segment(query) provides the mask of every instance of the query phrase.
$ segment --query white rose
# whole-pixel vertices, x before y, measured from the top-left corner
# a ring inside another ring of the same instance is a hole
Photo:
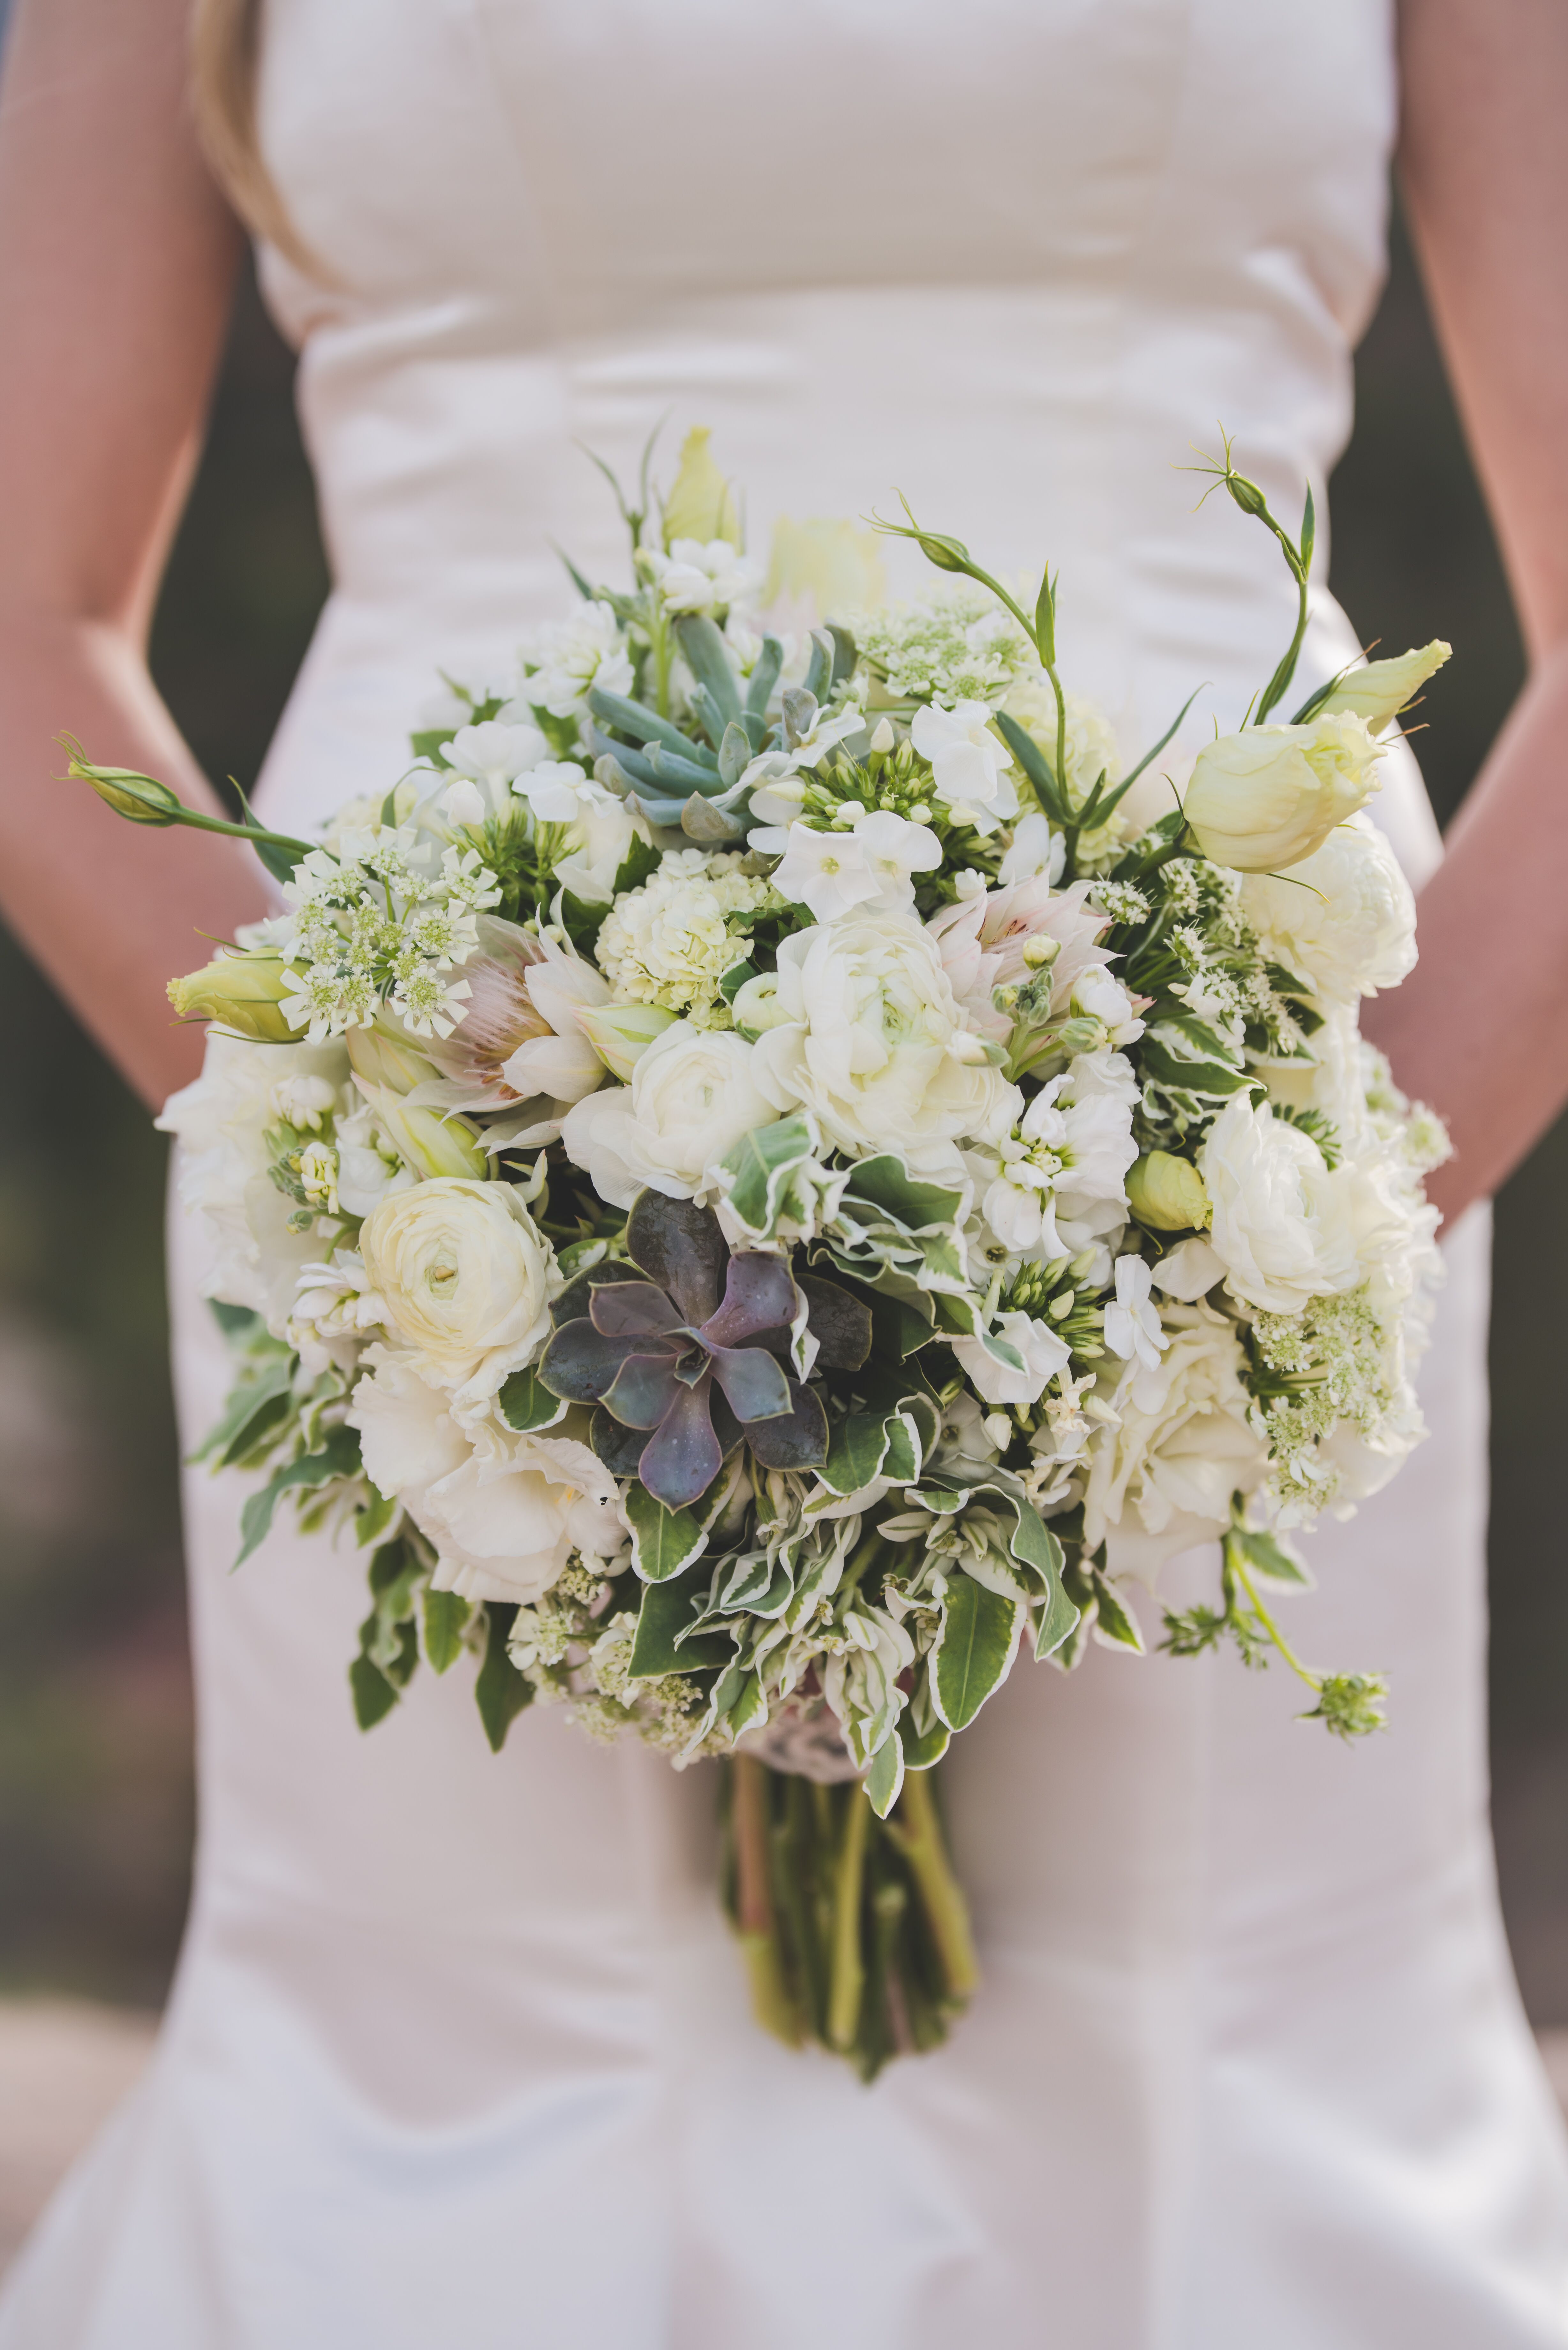
[[[950,1344],[979,1397],[992,1405],[1033,1404],[1052,1380],[1071,1360],[1069,1347],[1051,1326],[1019,1310],[998,1315],[994,1335],[1006,1342],[1023,1359],[1020,1370],[1000,1360],[979,1336],[955,1336]]]
[[[778,1003],[785,1018],[760,1037],[755,1046],[757,1078],[781,1110],[803,1103],[815,1113],[826,1135],[841,1149],[856,1153],[954,1143],[960,1137],[993,1138],[1009,1131],[1023,1110],[1021,1097],[987,1061],[980,1038],[966,1025],[940,959],[938,942],[917,921],[896,915],[859,912],[785,938],[778,950]]]
[[[1215,864],[1243,871],[1272,872],[1293,867],[1319,849],[1335,827],[1355,813],[1380,785],[1376,770],[1380,753],[1364,722],[1351,712],[1330,712],[1303,726],[1277,725],[1250,728],[1203,745],[1196,756],[1183,811],[1203,855]]]
[[[493,1391],[509,1370],[519,1367],[549,1330],[548,1300],[560,1284],[550,1243],[539,1233],[517,1189],[504,1182],[439,1177],[386,1199],[364,1222],[358,1242],[369,1287],[384,1300],[389,1325],[445,1386],[474,1393]]]
[[[1254,1490],[1267,1469],[1265,1448],[1248,1425],[1251,1398],[1241,1380],[1241,1350],[1231,1324],[1201,1305],[1170,1305],[1162,1316],[1168,1343],[1152,1367],[1134,1358],[1123,1373],[1110,1400],[1116,1418],[1099,1424],[1088,1451],[1089,1471],[1084,1499],[1085,1547],[1106,1542],[1108,1570],[1153,1581],[1167,1558],[1216,1536],[1230,1521],[1231,1495]]]
[[[1236,1297],[1259,1311],[1290,1314],[1301,1311],[1317,1295],[1344,1291],[1360,1276],[1356,1241],[1357,1199],[1353,1170],[1329,1170],[1317,1144],[1302,1129],[1241,1094],[1229,1103],[1202,1146],[1198,1163],[1212,1204],[1210,1243],[1226,1268],[1228,1286]]]
[[[576,1549],[601,1558],[614,1554],[623,1539],[612,1476],[587,1446],[567,1436],[516,1435],[484,1421],[472,1437],[452,1418],[447,1397],[428,1386],[410,1362],[377,1350],[375,1372],[356,1387],[348,1419],[359,1430],[366,1472],[379,1491],[400,1500],[438,1552],[435,1588],[454,1590],[469,1599],[530,1603],[545,1596]]]
[[[1421,687],[1450,657],[1451,649],[1445,641],[1434,640],[1422,649],[1410,650],[1400,656],[1367,663],[1348,672],[1331,691],[1321,707],[1324,712],[1351,712],[1360,716],[1373,733],[1380,732],[1409,702]]]
[[[1400,983],[1417,961],[1414,896],[1386,837],[1363,816],[1337,828],[1314,855],[1293,865],[1287,879],[1250,873],[1242,884],[1242,908],[1270,957],[1309,983],[1316,993],[1344,1005]]]
[[[916,753],[930,764],[934,793],[959,820],[968,820],[982,836],[994,832],[1000,823],[1018,812],[1017,793],[1007,773],[1012,764],[1011,755],[990,724],[991,712],[985,703],[964,701],[949,710],[928,704],[916,712],[909,736]]]
[[[758,1086],[753,1066],[754,1047],[732,1031],[697,1029],[681,1020],[668,1028],[638,1057],[628,1087],[604,1089],[576,1105],[562,1125],[562,1139],[568,1157],[587,1172],[599,1196],[612,1205],[628,1208],[645,1186],[677,1198],[700,1197],[713,1188],[712,1170],[745,1134],[775,1119],[775,1106]]]

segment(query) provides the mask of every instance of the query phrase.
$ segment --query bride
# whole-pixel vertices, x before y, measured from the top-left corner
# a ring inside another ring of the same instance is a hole
[[[206,790],[147,678],[144,635],[202,430],[244,218],[261,237],[266,298],[292,340],[336,586],[267,764],[262,805],[289,832],[392,774],[436,663],[484,675],[559,601],[558,544],[592,576],[614,576],[616,520],[580,442],[626,470],[659,415],[709,424],[761,541],[779,517],[857,513],[898,484],[1000,570],[1052,556],[1071,671],[1133,745],[1152,738],[1195,674],[1212,680],[1201,723],[1233,724],[1289,629],[1265,537],[1219,528],[1173,467],[1223,424],[1282,513],[1322,484],[1349,431],[1350,352],[1376,296],[1395,125],[1412,218],[1533,653],[1533,675],[1443,860],[1409,752],[1392,756],[1378,813],[1423,892],[1421,970],[1378,1014],[1400,1080],[1449,1118],[1448,1288],[1423,1392],[1433,1437],[1392,1489],[1314,1543],[1314,1648],[1392,1670],[1396,1727],[1354,1753],[1295,1731],[1281,1677],[1093,1653],[1071,1680],[1013,1679],[955,1754],[949,1786],[984,1955],[985,1988],[946,2050],[859,2083],[756,2032],[711,1894],[711,1783],[530,1714],[495,1761],[435,1687],[361,1742],[342,1677],[361,1605],[356,1561],[286,1534],[231,1580],[240,1492],[199,1474],[187,1490],[202,1789],[196,1893],[179,1981],[151,2073],[54,2204],[0,2307],[0,2350],[777,2350],[809,2340],[1075,2350],[1511,2350],[1568,2343],[1568,2161],[1508,1970],[1487,1835],[1481,1692],[1488,1194],[1568,1094],[1560,744],[1568,727],[1567,20],[1551,0],[827,0],[791,9],[748,0],[201,0],[191,49],[186,0],[20,0],[0,140],[0,735],[6,915],[151,1103],[192,1076],[198,1044],[165,1018],[165,976],[260,909],[249,858],[182,832],[149,839],[47,783],[59,729],[201,801]],[[215,1416],[226,1367],[201,1298],[201,1239],[177,1225],[172,1290],[180,1405],[192,1440]],[[1309,687],[1353,655],[1345,619],[1320,597],[1306,647]]]

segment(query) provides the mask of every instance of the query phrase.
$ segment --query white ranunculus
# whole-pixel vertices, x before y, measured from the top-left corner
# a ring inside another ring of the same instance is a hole
[[[579,605],[570,619],[537,629],[525,639],[522,649],[523,677],[519,695],[525,703],[562,719],[576,717],[586,712],[587,692],[595,688],[625,695],[632,689],[633,671],[611,606],[597,600]]]
[[[1373,733],[1378,733],[1392,721],[1433,674],[1450,658],[1451,649],[1445,641],[1434,640],[1422,649],[1409,650],[1401,656],[1368,662],[1349,671],[1330,692],[1321,709],[1329,712],[1351,712],[1360,716]]]
[[[1337,827],[1320,848],[1280,877],[1249,873],[1242,886],[1242,907],[1267,955],[1309,983],[1316,993],[1345,1005],[1399,983],[1417,962],[1414,896],[1386,837],[1364,816]]]
[[[1380,752],[1363,721],[1351,712],[1330,712],[1303,726],[1272,725],[1246,729],[1204,744],[1196,757],[1184,804],[1185,817],[1204,856],[1220,866],[1248,872],[1273,872],[1292,868],[1318,850],[1335,827],[1359,810],[1379,785],[1376,765]]]
[[[1241,1379],[1242,1353],[1232,1324],[1203,1305],[1171,1305],[1164,1313],[1168,1346],[1152,1367],[1136,1358],[1128,1362],[1108,1400],[1115,1418],[1099,1423],[1088,1447],[1089,1471],[1084,1497],[1085,1547],[1106,1542],[1108,1569],[1154,1581],[1166,1559],[1220,1534],[1230,1520],[1231,1494],[1252,1492],[1266,1472],[1266,1450],[1247,1421],[1251,1399]]]
[[[484,1419],[471,1435],[452,1419],[447,1396],[428,1385],[410,1359],[376,1347],[373,1375],[359,1380],[348,1418],[359,1431],[366,1473],[379,1492],[400,1500],[438,1552],[435,1588],[454,1590],[472,1601],[530,1603],[544,1596],[577,1549],[594,1557],[612,1556],[623,1541],[613,1478],[586,1443],[553,1433],[517,1435]]]
[[[917,711],[909,732],[913,748],[931,765],[933,792],[957,820],[966,820],[984,836],[1018,811],[1017,793],[1008,773],[1012,764],[1011,754],[991,727],[989,708],[982,702],[961,702],[950,711],[930,703]]]
[[[1316,1142],[1299,1128],[1241,1095],[1231,1099],[1203,1143],[1198,1162],[1213,1208],[1210,1242],[1225,1266],[1228,1286],[1239,1300],[1261,1312],[1298,1313],[1315,1296],[1346,1290],[1359,1278],[1357,1245],[1357,1189],[1351,1167],[1330,1170]]]
[[[628,1208],[640,1190],[649,1187],[676,1198],[705,1197],[715,1187],[715,1168],[746,1133],[774,1121],[777,1108],[755,1080],[754,1047],[732,1031],[699,1029],[680,1020],[664,1030],[637,1060],[628,1087],[607,1088],[576,1104],[564,1121],[561,1137],[568,1157],[587,1172],[599,1196],[611,1205]]]
[[[953,1352],[980,1398],[992,1405],[1034,1404],[1051,1380],[1071,1362],[1070,1347],[1051,1326],[1021,1311],[1008,1311],[997,1315],[994,1334],[1013,1348],[1023,1359],[1020,1370],[999,1360],[978,1336],[954,1336],[950,1342]]]
[[[803,1104],[815,1113],[826,1136],[852,1154],[953,1144],[962,1138],[993,1139],[1010,1130],[1023,1109],[1020,1095],[989,1062],[957,1003],[934,938],[909,917],[856,910],[832,924],[793,934],[777,950],[778,1003],[785,1016],[754,1045],[757,1080],[781,1111]]]
[[[753,852],[779,856],[782,861],[770,877],[774,888],[793,902],[805,904],[817,922],[829,922],[861,904],[889,911],[914,904],[914,872],[934,869],[941,864],[941,845],[930,830],[883,808],[867,816],[851,827],[819,829],[796,821],[787,828],[754,829],[748,844]]]
[[[552,1248],[535,1226],[517,1188],[506,1182],[439,1177],[386,1199],[365,1222],[358,1241],[369,1286],[384,1300],[389,1325],[442,1385],[466,1397],[493,1392],[507,1373],[522,1365],[549,1330],[549,1299],[561,1286]]]

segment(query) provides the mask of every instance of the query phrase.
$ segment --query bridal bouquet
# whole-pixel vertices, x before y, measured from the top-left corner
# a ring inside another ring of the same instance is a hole
[[[729,1757],[727,1890],[763,2020],[791,2042],[815,2036],[871,2074],[890,2053],[933,2043],[974,1984],[974,1957],[929,1775],[1023,1651],[1070,1669],[1090,1638],[1137,1651],[1163,1561],[1217,1538],[1213,1604],[1162,1615],[1163,1645],[1188,1655],[1229,1639],[1252,1665],[1279,1651],[1330,1730],[1351,1736],[1381,1721],[1379,1679],[1307,1667],[1278,1627],[1278,1594],[1307,1580],[1286,1535],[1380,1486],[1422,1433],[1411,1384],[1436,1259],[1420,1178],[1447,1145],[1357,1033],[1358,999],[1397,983],[1415,960],[1411,895],[1364,805],[1376,787],[1380,736],[1449,649],[1355,667],[1277,723],[1304,629],[1313,518],[1293,540],[1225,452],[1214,477],[1277,538],[1300,593],[1296,637],[1245,717],[1165,782],[1155,764],[1181,722],[1125,772],[1109,726],[1058,677],[1055,580],[1008,585],[912,517],[896,526],[945,577],[921,601],[836,609],[796,639],[765,626],[728,486],[696,432],[667,499],[628,508],[632,576],[531,637],[504,681],[452,683],[413,737],[414,766],[306,843],[189,812],[157,781],[74,758],[72,769],[128,818],[242,833],[281,884],[281,910],[170,993],[181,1014],[213,1022],[204,1072],[164,1112],[218,1247],[212,1295],[239,1357],[233,1399],[203,1450],[213,1464],[267,1472],[243,1508],[244,1558],[287,1501],[305,1527],[347,1527],[369,1555],[369,1605],[349,1679],[362,1725],[389,1711],[422,1659],[440,1674],[466,1656],[491,1744],[530,1703],[562,1702],[591,1735],[639,1734],[681,1764]]]

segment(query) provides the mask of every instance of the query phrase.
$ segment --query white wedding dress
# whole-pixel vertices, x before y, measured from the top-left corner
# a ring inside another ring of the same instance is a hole
[[[1393,1729],[1353,1752],[1293,1720],[1303,1700],[1284,1673],[1094,1652],[1072,1679],[1023,1662],[950,1764],[950,1805],[986,1980],[949,2047],[865,2086],[826,2056],[788,2054],[756,2030],[713,1887],[713,1773],[600,1746],[536,1710],[493,1760],[457,1669],[362,1739],[348,1702],[363,1560],[283,1532],[231,1578],[243,1481],[192,1476],[187,1515],[200,1692],[201,1834],[195,1908],[165,2032],[149,2078],[56,2199],[0,2312],[2,2350],[785,2350],[823,2340],[874,2350],[1517,2350],[1568,2343],[1568,2162],[1511,1978],[1489,1848],[1482,1700],[1488,1227],[1482,1211],[1459,1228],[1423,1395],[1433,1435],[1390,1491],[1312,1545],[1321,1587],[1290,1618],[1313,1659],[1392,1673]],[[620,528],[587,446],[630,477],[651,424],[708,422],[763,551],[774,519],[889,508],[895,486],[998,569],[1059,564],[1064,670],[1140,753],[1200,678],[1212,681],[1188,731],[1234,723],[1290,633],[1290,586],[1267,536],[1176,468],[1225,427],[1284,515],[1323,483],[1350,426],[1350,352],[1377,289],[1397,88],[1385,0],[268,0],[261,93],[265,153],[328,285],[265,257],[268,297],[302,351],[300,394],[337,584],[267,767],[266,813],[294,829],[393,779],[433,671],[501,672],[521,626],[567,608],[557,545],[594,578],[621,577]],[[201,1233],[175,1234],[177,1374],[189,1439],[217,1413],[227,1365],[198,1293]],[[1398,754],[1378,810],[1417,878],[1439,852],[1413,762]],[[1320,598],[1302,674],[1313,683],[1354,650],[1344,618]]]

